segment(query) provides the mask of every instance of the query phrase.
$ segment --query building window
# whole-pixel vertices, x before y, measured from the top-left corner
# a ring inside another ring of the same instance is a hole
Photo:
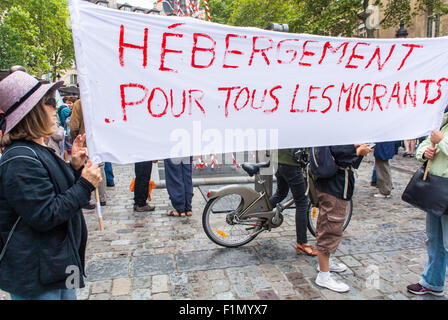
[[[70,77],[70,84],[72,85],[76,85],[78,82],[77,78],[77,74],[71,74]]]

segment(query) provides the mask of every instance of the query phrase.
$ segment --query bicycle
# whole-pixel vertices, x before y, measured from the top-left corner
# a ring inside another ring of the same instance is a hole
[[[263,231],[270,231],[274,228],[280,227],[283,222],[283,217],[282,212],[290,207],[294,204],[294,199],[292,198],[282,203],[277,204],[275,208],[271,206],[266,188],[265,181],[261,179],[259,172],[261,168],[266,168],[270,166],[270,162],[256,163],[257,164],[245,163],[242,165],[242,169],[255,178],[262,187],[262,191],[258,192],[248,186],[238,185],[232,185],[226,186],[217,190],[210,190],[206,196],[208,200],[203,212],[202,220],[203,228],[208,238],[218,245],[230,248],[239,247],[248,243],[254,239]],[[307,225],[308,229],[314,237],[316,234],[316,219],[317,205],[310,202],[308,212],[308,221]],[[351,199],[347,206],[346,220],[344,224],[344,230],[346,229],[351,219],[353,208]],[[305,183],[308,185],[308,175],[304,174]],[[303,174],[307,167],[301,165]]]

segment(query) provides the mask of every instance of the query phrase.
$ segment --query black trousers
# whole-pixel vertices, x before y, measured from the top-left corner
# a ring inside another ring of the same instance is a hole
[[[296,207],[296,213],[295,218],[297,242],[299,244],[307,243],[307,222],[308,200],[305,194],[306,188],[303,176],[300,167],[281,164],[279,164],[276,174],[277,182],[277,189],[275,194],[270,199],[270,204],[274,207],[288,195],[289,189],[291,189]]]
[[[152,161],[146,161],[142,162],[134,163],[135,170],[135,174],[134,197],[134,204],[140,207],[146,205],[146,201],[148,197],[149,185],[152,169],[152,165],[153,165]]]

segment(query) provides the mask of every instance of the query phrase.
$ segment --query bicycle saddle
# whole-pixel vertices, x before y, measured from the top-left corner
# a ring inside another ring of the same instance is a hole
[[[261,167],[262,168],[266,168],[270,166],[270,161],[262,163],[243,163],[242,165],[242,169],[246,171],[249,175],[250,176],[252,176],[259,173]]]

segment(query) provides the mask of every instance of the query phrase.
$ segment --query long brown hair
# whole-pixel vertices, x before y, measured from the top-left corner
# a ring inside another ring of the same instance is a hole
[[[51,136],[54,132],[49,116],[45,109],[45,101],[50,98],[54,97],[54,91],[50,91],[50,92],[46,94],[28,114],[15,126],[11,130],[8,134],[2,136],[1,142],[1,146],[6,146],[11,144],[15,141],[20,140],[32,140],[39,139],[43,137]]]

